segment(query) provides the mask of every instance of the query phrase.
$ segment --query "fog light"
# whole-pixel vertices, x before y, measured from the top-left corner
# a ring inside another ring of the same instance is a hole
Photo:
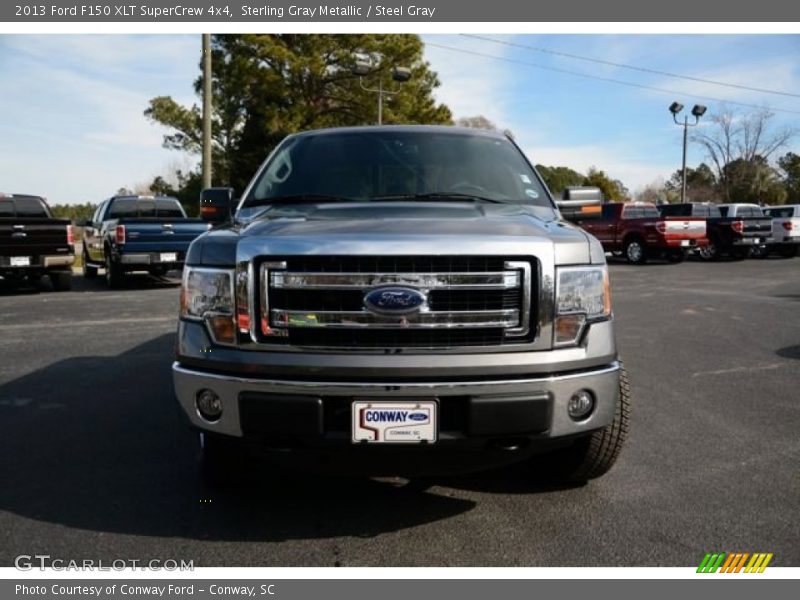
[[[222,413],[222,405],[221,400],[216,393],[208,389],[199,391],[196,397],[196,403],[197,409],[201,417],[207,421],[212,422],[218,421]]]
[[[589,390],[581,390],[573,394],[568,403],[568,413],[571,418],[576,421],[579,421],[587,418],[594,408],[595,402],[594,396]]]

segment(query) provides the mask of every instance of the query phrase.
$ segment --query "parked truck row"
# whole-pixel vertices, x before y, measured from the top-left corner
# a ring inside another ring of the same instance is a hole
[[[789,205],[763,208],[754,204],[677,203],[656,205],[651,203],[636,202],[620,203],[613,202],[603,204],[599,207],[587,206],[582,210],[574,210],[564,215],[600,240],[606,252],[623,256],[632,264],[644,264],[648,259],[662,257],[672,262],[680,262],[693,252],[706,261],[717,260],[725,256],[736,259],[743,259],[750,256],[764,258],[774,253],[787,258],[796,256],[800,247],[800,205]]]
[[[126,273],[137,271],[163,276],[168,270],[182,269],[189,244],[209,227],[200,219],[189,218],[176,198],[144,196],[115,196],[101,202],[91,218],[77,223],[84,230],[79,248],[75,248],[74,228],[69,220],[53,218],[49,207],[44,199],[38,196],[0,193],[0,277],[6,280],[36,284],[44,276],[49,277],[54,291],[70,290],[76,252],[81,257],[84,278],[95,278],[102,268],[109,288],[120,287]]]

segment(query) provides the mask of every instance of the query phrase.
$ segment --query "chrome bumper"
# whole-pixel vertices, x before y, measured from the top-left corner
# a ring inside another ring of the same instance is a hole
[[[619,392],[619,364],[615,362],[607,366],[578,372],[528,378],[445,382],[345,382],[284,380],[236,377],[209,373],[183,367],[177,361],[173,365],[174,390],[179,403],[192,425],[208,431],[239,437],[243,435],[239,410],[239,395],[246,392],[282,395],[364,397],[379,399],[424,397],[467,396],[485,401],[500,400],[509,396],[539,398],[545,393],[551,404],[551,420],[547,435],[552,438],[580,434],[609,425],[613,419]],[[596,399],[596,407],[587,419],[576,423],[567,415],[567,404],[572,394],[584,388],[592,391]],[[211,389],[220,397],[223,407],[222,417],[212,424],[198,414],[195,403],[197,393],[204,389]]]
[[[41,256],[42,264],[45,268],[58,267],[60,266],[65,267],[70,267],[74,262],[74,255],[57,255],[53,256]]]

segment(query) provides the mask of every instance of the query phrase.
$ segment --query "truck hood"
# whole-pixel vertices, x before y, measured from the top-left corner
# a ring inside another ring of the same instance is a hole
[[[411,255],[418,254],[501,254],[507,256],[551,256],[555,264],[583,264],[604,260],[592,243],[596,241],[574,225],[561,220],[553,209],[526,205],[416,202],[408,202],[277,205],[239,212],[237,225],[217,229],[198,239],[187,262],[208,264],[233,263],[230,251],[221,249],[237,240],[235,257],[238,261],[254,255],[331,254]]]

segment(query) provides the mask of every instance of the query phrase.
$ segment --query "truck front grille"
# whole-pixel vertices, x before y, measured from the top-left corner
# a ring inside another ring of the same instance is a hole
[[[260,341],[308,347],[368,349],[428,348],[439,349],[469,346],[493,346],[531,341],[532,283],[535,279],[534,264],[528,258],[508,259],[503,257],[445,256],[396,257],[386,256],[305,256],[299,257],[271,258],[257,267],[261,283],[258,287],[258,332]],[[388,288],[410,288],[422,293],[426,301],[419,311],[403,315],[379,313],[366,307],[365,296],[369,291],[384,286]]]

